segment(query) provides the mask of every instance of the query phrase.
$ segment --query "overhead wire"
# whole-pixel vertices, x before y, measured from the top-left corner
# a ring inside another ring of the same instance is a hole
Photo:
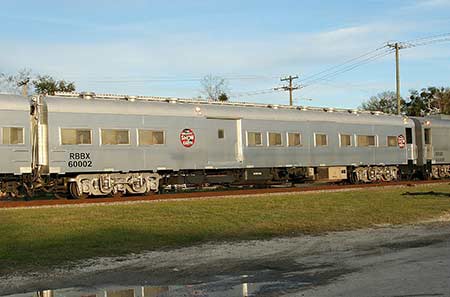
[[[333,72],[327,73],[314,79],[306,80],[301,80],[302,83],[301,88],[304,88],[318,83],[321,81],[325,80],[329,80],[339,75],[350,71],[354,69],[384,57],[392,53],[395,50],[389,49],[379,53],[375,54],[368,57],[364,59],[345,66]]]
[[[434,39],[445,38],[450,37],[450,33],[444,33],[440,34],[429,36],[418,38],[410,40],[405,41],[404,43],[409,44],[413,44],[419,42],[421,42],[427,40]]]
[[[358,56],[354,58],[352,58],[337,65],[332,66],[314,74],[302,77],[302,80],[308,80],[319,75],[327,72],[334,69],[344,66],[349,63],[353,62],[361,58],[365,57],[374,53],[387,47],[388,46],[384,45],[382,46],[377,48],[373,50]]]

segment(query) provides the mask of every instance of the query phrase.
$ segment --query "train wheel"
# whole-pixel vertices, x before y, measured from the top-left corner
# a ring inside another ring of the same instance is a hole
[[[115,191],[117,192],[112,191],[109,196],[111,196],[113,198],[120,198],[124,197],[125,193],[121,191]]]
[[[72,182],[69,186],[69,191],[72,198],[77,199],[84,199],[88,197],[88,194],[82,193],[81,194],[76,183]]]

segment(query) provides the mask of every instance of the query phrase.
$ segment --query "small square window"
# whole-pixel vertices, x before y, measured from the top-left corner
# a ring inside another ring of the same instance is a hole
[[[315,146],[327,146],[328,144],[328,138],[326,134],[315,134]]]
[[[146,130],[140,129],[138,132],[139,141],[139,145],[150,145],[165,144],[164,133],[163,131],[150,130]]]
[[[73,145],[88,144],[92,144],[91,134],[91,130],[89,129],[64,128],[61,128],[61,144],[64,145]]]
[[[374,135],[358,135],[357,137],[357,141],[358,147],[371,147],[376,146],[376,139]]]
[[[267,135],[269,135],[269,146],[282,146],[282,138],[281,133],[273,133],[271,132]]]
[[[248,141],[248,146],[261,146],[262,144],[262,134],[259,132],[249,132],[247,133]]]
[[[113,129],[101,129],[101,135],[102,145],[113,145],[130,144],[129,130]]]
[[[301,137],[300,133],[288,133],[288,146],[292,147],[293,146],[301,146]]]
[[[398,143],[397,138],[397,136],[388,136],[387,139],[387,146],[392,147],[396,147]]]
[[[24,130],[23,128],[13,127],[6,127],[2,128],[2,139],[1,143],[4,144],[9,145],[24,144]]]
[[[351,136],[349,135],[341,134],[340,137],[340,143],[341,147],[347,147],[351,146]]]
[[[218,138],[220,139],[224,139],[225,137],[224,130],[223,129],[219,129],[218,132]]]

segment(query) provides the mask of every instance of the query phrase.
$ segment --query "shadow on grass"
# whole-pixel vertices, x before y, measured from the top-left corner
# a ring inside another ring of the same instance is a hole
[[[430,196],[441,197],[445,197],[450,198],[450,193],[441,192],[429,191],[427,192],[406,192],[401,195],[404,196]]]

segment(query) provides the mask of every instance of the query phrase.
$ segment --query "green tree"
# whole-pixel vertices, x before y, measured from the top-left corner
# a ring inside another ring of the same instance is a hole
[[[422,116],[428,114],[435,114],[437,113],[450,114],[450,88],[440,87],[429,87],[427,88],[423,88],[419,91],[415,90],[410,90],[410,96],[409,101],[407,104],[407,114],[411,116]]]
[[[406,106],[407,108],[407,115],[412,116],[424,116],[427,112],[428,109],[426,99],[427,95],[424,91],[423,93],[423,88],[421,92],[420,92],[416,90],[410,90],[409,102],[408,102]]]
[[[223,93],[219,95],[218,100],[218,101],[225,102],[229,100],[229,98],[227,94],[225,93]]]
[[[433,88],[434,93],[433,94],[433,105],[437,108],[438,108],[440,113],[450,115],[450,88],[441,87],[439,88]]]
[[[64,80],[56,80],[52,77],[48,75],[34,75],[31,70],[27,69],[23,69],[12,75],[10,74],[0,73],[0,92],[5,92],[15,94],[22,94],[23,86],[26,86],[27,90],[27,94],[37,93],[38,94],[48,94],[53,95],[57,92],[72,92],[76,90],[74,82],[68,82]]]
[[[37,94],[46,94],[53,95],[57,92],[71,92],[75,91],[75,84],[72,82],[67,82],[63,80],[56,80],[50,76],[49,75],[45,75],[41,76],[40,75],[32,82],[34,87]]]
[[[379,92],[376,96],[372,96],[369,100],[362,103],[360,108],[364,110],[375,111],[380,111],[389,114],[397,114],[397,100],[396,93],[392,91],[385,91],[380,93]],[[405,102],[401,97],[401,104],[402,108],[401,109],[403,113],[406,109],[405,106]]]

